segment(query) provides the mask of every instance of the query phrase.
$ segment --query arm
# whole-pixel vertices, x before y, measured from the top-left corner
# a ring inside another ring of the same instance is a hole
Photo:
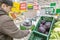
[[[5,33],[5,34],[10,36],[14,38],[21,38],[27,36],[27,34],[30,32],[26,30],[27,31],[22,31],[18,29],[15,25],[13,21],[8,21],[6,22],[1,25],[2,27],[2,32]]]

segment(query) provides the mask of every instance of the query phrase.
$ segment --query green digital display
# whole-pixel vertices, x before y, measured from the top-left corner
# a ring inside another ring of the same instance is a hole
[[[60,13],[60,8],[58,9],[56,9],[56,13]]]
[[[50,6],[56,6],[56,3],[50,3]]]

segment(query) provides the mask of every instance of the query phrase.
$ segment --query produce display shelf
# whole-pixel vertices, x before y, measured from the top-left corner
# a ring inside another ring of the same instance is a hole
[[[47,38],[48,37],[44,36],[38,34],[34,32],[31,33],[33,34],[31,34],[29,39],[27,40],[46,40]]]
[[[53,25],[55,20],[53,17],[48,17],[48,16],[41,16],[39,20],[37,23],[36,27],[34,29],[31,35],[28,40],[49,40],[51,34],[51,31],[53,27]],[[51,22],[50,28],[48,34],[45,34],[38,31],[39,27],[41,23],[41,20],[44,19],[45,21],[47,21],[47,22]],[[37,35],[39,35],[37,36]],[[38,37],[36,38],[36,37]],[[32,36],[33,36],[33,37]],[[35,36],[36,36],[36,37]],[[43,36],[43,37],[42,37]],[[31,37],[32,37],[32,38]],[[41,39],[42,38],[42,39]]]

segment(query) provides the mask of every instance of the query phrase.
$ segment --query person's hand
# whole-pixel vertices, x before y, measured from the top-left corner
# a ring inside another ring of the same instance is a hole
[[[26,37],[30,32],[29,30],[25,30],[24,33]]]
[[[28,31],[31,33],[31,30]]]
[[[20,32],[21,36],[20,34],[21,38],[27,37],[30,33],[30,31],[28,30],[20,30]]]

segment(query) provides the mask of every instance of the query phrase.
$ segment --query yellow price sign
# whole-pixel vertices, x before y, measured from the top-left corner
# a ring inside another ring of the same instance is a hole
[[[19,8],[20,7],[20,3],[16,2],[13,2],[13,7]]]
[[[11,11],[14,12],[19,12],[21,11],[17,8],[12,8]]]

